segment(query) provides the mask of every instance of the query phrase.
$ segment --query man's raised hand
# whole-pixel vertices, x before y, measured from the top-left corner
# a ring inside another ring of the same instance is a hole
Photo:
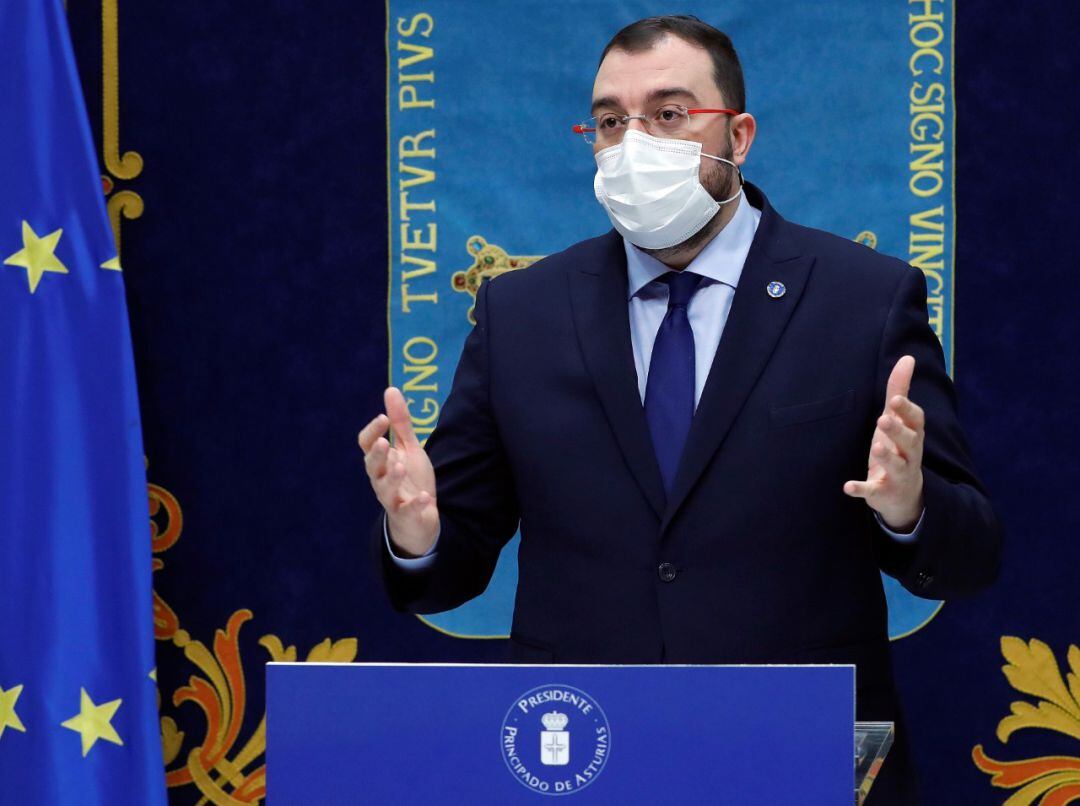
[[[365,465],[370,482],[379,502],[387,512],[389,532],[393,543],[404,552],[416,556],[426,553],[434,543],[439,531],[439,516],[436,504],[435,476],[431,462],[413,431],[406,402],[400,390],[391,386],[384,393],[385,413],[375,417],[359,433],[358,442],[365,455]],[[386,436],[388,429],[392,430],[395,442],[392,446]]]
[[[842,488],[847,495],[862,498],[874,509],[889,528],[900,533],[911,532],[917,524],[923,510],[923,482],[922,463],[925,423],[923,409],[908,399],[915,363],[913,356],[902,356],[894,367],[887,383],[885,409],[877,421],[869,454],[867,477],[865,481],[848,480]]]

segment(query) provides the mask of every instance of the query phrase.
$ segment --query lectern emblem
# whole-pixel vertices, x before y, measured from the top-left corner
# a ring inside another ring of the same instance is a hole
[[[508,769],[517,781],[532,791],[549,795],[573,794],[594,781],[605,766],[611,747],[610,729],[604,712],[592,697],[579,689],[563,684],[549,684],[525,692],[510,706],[502,725],[500,750]]]
[[[541,763],[550,766],[559,766],[569,764],[569,749],[570,733],[564,729],[569,720],[565,714],[557,712],[552,712],[544,715],[541,720],[545,729],[540,732]]]

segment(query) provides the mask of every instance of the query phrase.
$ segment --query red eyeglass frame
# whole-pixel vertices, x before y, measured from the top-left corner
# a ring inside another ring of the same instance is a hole
[[[722,109],[686,109],[688,115],[707,113],[727,114],[734,116],[742,113],[727,107]],[[576,124],[572,126],[572,133],[579,134],[596,133],[596,127],[588,127],[581,124]],[[644,116],[625,116],[632,119],[640,119]]]

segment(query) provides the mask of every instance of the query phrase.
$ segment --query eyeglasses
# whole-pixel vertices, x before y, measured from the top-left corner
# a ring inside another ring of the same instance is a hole
[[[615,145],[621,142],[631,120],[640,120],[648,132],[654,136],[675,139],[681,138],[690,133],[692,116],[700,114],[715,114],[738,115],[738,111],[731,109],[689,109],[681,105],[665,104],[646,115],[621,115],[613,113],[606,113],[588,119],[572,127],[574,133],[581,134],[588,143],[596,143],[604,147]]]

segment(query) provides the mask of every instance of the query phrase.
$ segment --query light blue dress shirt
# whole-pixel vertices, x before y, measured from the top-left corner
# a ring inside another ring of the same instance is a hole
[[[695,348],[695,408],[699,401],[728,318],[735,292],[761,217],[761,212],[750,204],[743,194],[731,203],[739,205],[731,220],[705,247],[684,270],[701,275],[703,279],[688,306],[687,315],[693,332]],[[658,279],[671,269],[624,239],[628,276],[628,298],[631,338],[640,399],[644,403],[648,373],[656,335],[667,312],[668,286]],[[394,553],[384,521],[384,533],[392,558],[401,567],[418,571],[432,563],[437,541],[424,556],[408,559],[399,557]],[[879,526],[893,539],[903,542],[915,541],[922,523],[922,515],[912,533],[902,534],[890,531],[875,513]]]
[[[699,401],[727,320],[737,285],[762,214],[741,196],[731,203],[739,204],[731,220],[705,247],[685,269],[703,277],[687,308],[695,346],[695,408]],[[657,280],[671,269],[624,239],[627,261],[630,329],[640,397],[644,404],[647,377],[656,336],[667,311],[668,285]]]

